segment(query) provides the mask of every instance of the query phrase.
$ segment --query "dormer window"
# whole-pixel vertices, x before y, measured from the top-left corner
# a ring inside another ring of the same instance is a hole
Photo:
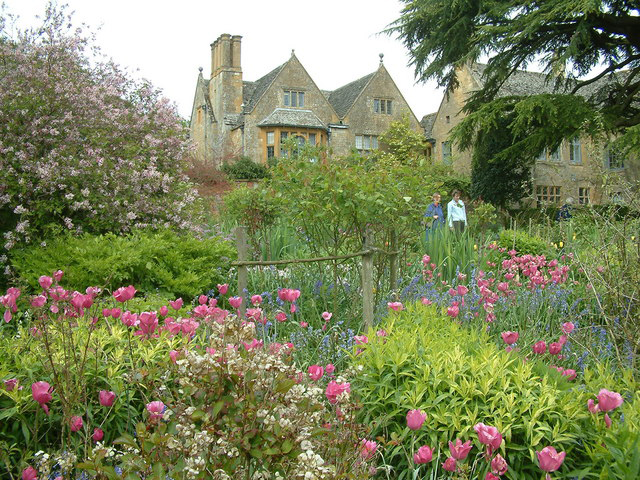
[[[373,107],[374,113],[386,114],[391,115],[392,113],[392,100],[374,98]]]
[[[284,90],[284,107],[304,107],[304,92],[298,91]]]

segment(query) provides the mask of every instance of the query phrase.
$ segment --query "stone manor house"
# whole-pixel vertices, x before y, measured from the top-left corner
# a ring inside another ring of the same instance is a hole
[[[211,76],[205,80],[201,69],[198,77],[190,124],[191,136],[196,146],[196,158],[218,168],[224,162],[245,155],[256,161],[265,163],[270,158],[284,155],[283,143],[288,139],[296,137],[298,144],[325,145],[337,156],[347,155],[353,147],[364,153],[378,148],[378,137],[388,129],[392,121],[408,117],[411,127],[421,132],[420,124],[383,64],[382,54],[377,70],[333,91],[321,90],[307,72],[293,51],[288,60],[256,81],[245,81],[242,74],[241,57],[241,36],[222,34],[211,46]]]
[[[438,111],[426,116],[419,122],[383,64],[382,54],[377,70],[365,76],[332,91],[320,90],[293,52],[287,61],[255,81],[244,81],[241,63],[241,36],[222,34],[211,46],[211,75],[206,80],[201,69],[198,77],[190,124],[191,136],[196,146],[196,158],[215,168],[242,155],[263,163],[286,154],[283,144],[288,139],[295,138],[298,144],[325,145],[337,156],[346,155],[354,148],[363,153],[377,149],[379,145],[378,137],[388,129],[392,121],[407,117],[412,128],[425,133],[425,147],[434,161],[452,165],[456,171],[470,174],[472,151],[459,152],[449,139],[450,130],[463,119],[461,110],[469,93],[482,87],[483,64],[465,64],[459,71],[459,87],[443,97]],[[607,196],[602,182],[611,172],[632,180],[640,178],[638,161],[625,158],[606,146],[596,146],[588,138],[575,138],[565,141],[556,152],[543,152],[533,167],[533,200],[540,204],[562,204],[570,197],[579,204],[615,201],[619,192],[615,184],[609,186]],[[527,95],[553,91],[544,74],[519,70],[502,87],[499,95]]]
[[[616,174],[631,180],[640,178],[640,169],[636,160],[625,158],[615,151],[605,146],[596,146],[587,138],[574,138],[569,140],[565,140],[559,149],[553,152],[546,151],[537,159],[533,169],[533,195],[537,204],[562,204],[570,197],[577,204],[600,203],[617,200],[620,195],[619,189],[615,184]],[[425,116],[421,121],[426,137],[431,145],[431,155],[434,161],[450,164],[458,171],[470,173],[472,151],[458,151],[449,139],[451,129],[461,122],[464,116],[461,110],[469,94],[483,86],[482,76],[485,64],[466,64],[458,70],[459,87],[443,97],[438,111]],[[518,71],[505,82],[498,95],[530,95],[542,93],[551,93],[553,88],[547,81],[546,74],[526,71]],[[603,187],[603,182],[608,173],[614,173],[611,180],[615,183],[608,186],[608,197]]]

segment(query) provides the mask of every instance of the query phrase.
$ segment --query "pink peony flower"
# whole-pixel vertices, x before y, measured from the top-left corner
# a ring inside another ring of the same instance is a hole
[[[228,284],[217,284],[217,286],[218,290],[221,295],[226,295],[226,294],[228,290]]]
[[[368,343],[368,337],[365,335],[355,335],[354,338],[356,345],[363,345]]]
[[[323,315],[321,315],[325,322],[328,322],[332,317],[332,313],[326,311],[321,314]]]
[[[334,381],[330,381],[326,388],[325,394],[328,400],[332,404],[336,404],[338,396],[344,393],[350,393],[350,383],[345,383],[339,384]]]
[[[133,298],[137,290],[131,285],[127,287],[121,287],[114,292],[113,295],[116,301],[123,303]]]
[[[508,345],[512,345],[517,342],[519,337],[519,332],[505,331],[501,333],[501,336],[504,342]]]
[[[287,320],[287,316],[285,312],[277,312],[275,316],[276,320],[281,323]]]
[[[31,306],[34,308],[39,308],[45,305],[46,301],[46,297],[43,295],[38,295],[40,296],[33,297],[31,300]]]
[[[471,440],[469,440],[464,443],[462,443],[460,439],[456,439],[456,443],[454,444],[449,440],[449,449],[452,457],[457,460],[464,460],[468,455],[470,451],[473,447],[471,444]]]
[[[99,395],[99,403],[103,406],[107,407],[111,407],[114,403],[116,398],[116,394],[112,391],[100,390]]]
[[[495,449],[499,448],[502,441],[502,437],[496,427],[484,425],[483,423],[479,423],[474,426],[474,430],[477,432],[478,436],[480,442],[490,447],[495,450]]]
[[[83,422],[82,417],[78,416],[72,416],[70,420],[70,428],[71,432],[76,432],[82,429],[83,425]]]
[[[104,432],[102,429],[98,428],[94,428],[94,432],[93,433],[92,438],[94,442],[99,442],[103,440],[104,436]]]
[[[574,330],[575,326],[572,322],[566,322],[562,324],[562,330],[564,334],[568,335]]]
[[[546,351],[547,347],[545,342],[541,340],[535,343],[532,348],[534,353],[539,354],[544,354]]]
[[[416,409],[409,411],[406,416],[407,425],[410,429],[415,431],[420,429],[424,423],[426,419],[426,413]]]
[[[623,399],[621,395],[616,392],[612,392],[605,389],[601,389],[597,397],[598,399],[598,406],[601,412],[606,412],[611,411],[619,407],[623,403]]]
[[[22,480],[37,480],[37,471],[31,466],[29,466],[22,471]]]
[[[361,456],[364,460],[368,460],[372,458],[375,454],[377,449],[377,443],[374,441],[362,439],[360,445],[360,452]]]
[[[173,301],[169,301],[170,306],[175,310],[179,310],[182,308],[183,304],[183,299],[181,298],[179,298]]]
[[[442,468],[447,471],[451,472],[455,472],[457,468],[456,459],[452,457],[448,457],[444,463],[442,464]]]
[[[161,401],[154,401],[147,404],[146,408],[150,414],[150,419],[157,419],[162,418],[165,408],[165,404]]]
[[[324,373],[324,369],[322,366],[316,365],[312,365],[308,367],[308,369],[309,377],[314,381],[321,379]]]
[[[562,452],[558,453],[553,446],[547,446],[540,451],[536,451],[536,453],[539,463],[541,469],[546,472],[552,472],[558,470],[562,464],[565,458],[566,452]]]
[[[506,461],[499,453],[491,460],[491,469],[492,473],[500,476],[505,474],[507,472],[508,466]]]
[[[432,450],[429,446],[425,445],[420,447],[416,453],[414,454],[413,459],[415,464],[424,464],[429,463],[432,459]]]
[[[242,297],[236,296],[229,298],[229,303],[233,308],[237,309],[241,306],[243,301]]]
[[[326,373],[330,375],[335,371],[335,366],[332,364],[327,364],[325,368]]]

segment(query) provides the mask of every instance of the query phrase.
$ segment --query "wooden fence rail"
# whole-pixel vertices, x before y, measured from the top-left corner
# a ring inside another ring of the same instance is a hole
[[[361,274],[362,284],[363,318],[366,330],[373,327],[374,298],[373,273],[373,253],[382,253],[391,256],[392,261],[391,270],[391,289],[395,291],[397,280],[397,260],[398,251],[386,251],[370,245],[370,235],[365,235],[362,251],[343,255],[299,259],[266,261],[256,261],[248,260],[248,249],[246,227],[240,226],[235,229],[236,242],[238,254],[238,260],[230,264],[238,267],[238,290],[240,294],[246,290],[248,285],[248,268],[256,266],[268,266],[341,260],[358,257],[362,257]],[[240,308],[240,315],[244,318],[245,308],[244,301]]]

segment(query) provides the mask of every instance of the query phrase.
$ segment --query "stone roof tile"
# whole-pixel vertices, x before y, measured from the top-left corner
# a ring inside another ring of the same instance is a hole
[[[434,112],[426,115],[421,119],[420,124],[423,129],[424,129],[425,137],[428,139],[432,138],[432,129],[438,112]]]
[[[372,73],[339,88],[330,93],[328,100],[329,101],[340,118],[344,118],[360,94],[364,89],[376,72]]]
[[[291,126],[303,128],[313,128],[326,130],[327,128],[319,118],[310,110],[293,109],[283,108],[276,108],[274,111],[257,124],[260,126]]]

